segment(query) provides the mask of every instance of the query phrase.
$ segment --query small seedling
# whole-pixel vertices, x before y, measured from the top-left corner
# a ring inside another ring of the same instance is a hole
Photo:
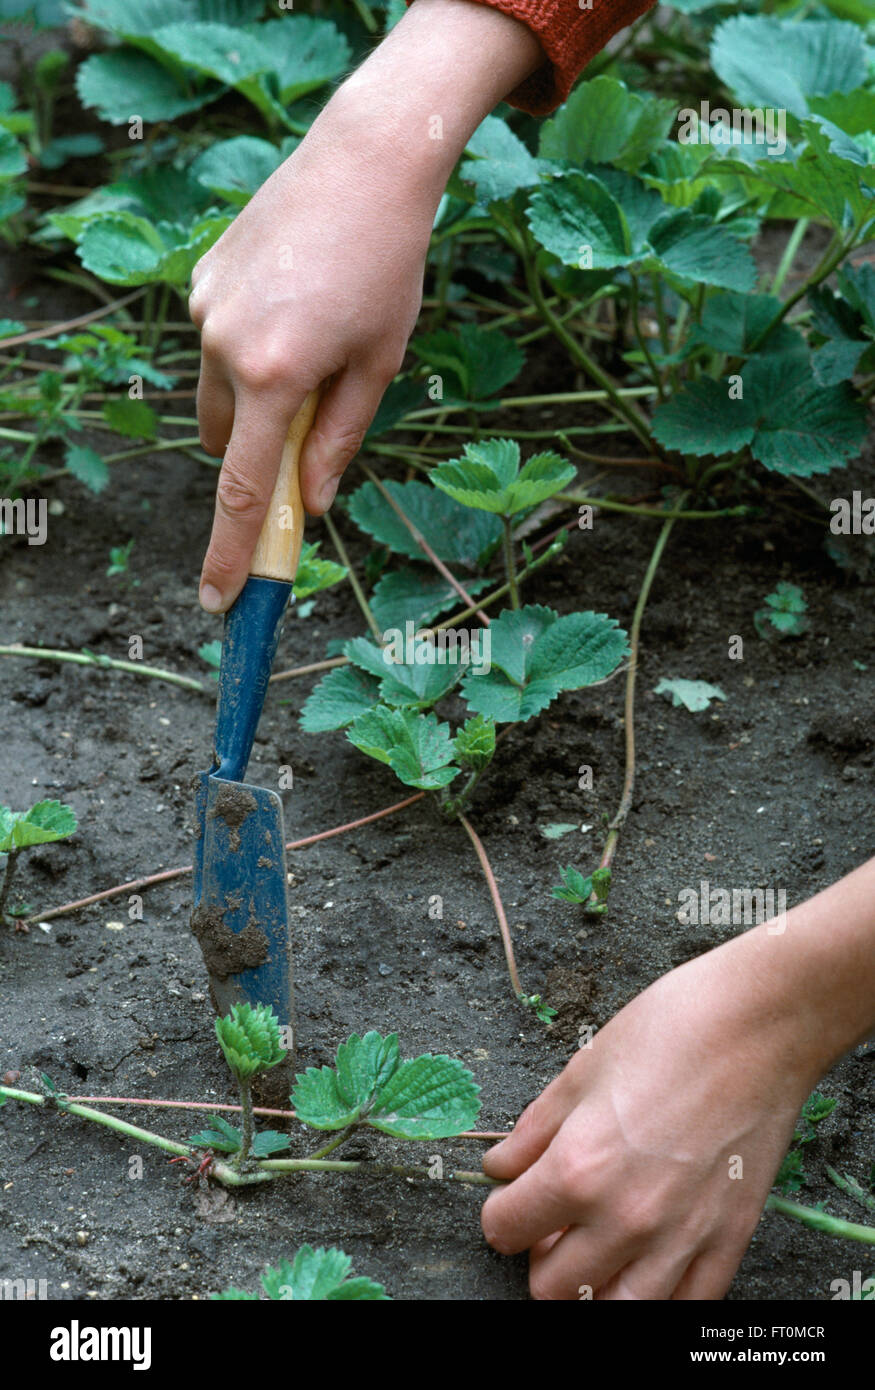
[[[805,616],[808,606],[799,587],[784,581],[777,583],[776,589],[765,597],[765,606],[754,613],[754,625],[759,636],[764,639],[776,635],[780,638],[792,637],[802,635],[810,626],[809,619]]]
[[[557,1016],[557,1010],[545,1003],[539,993],[527,995],[522,992],[518,997],[520,1003],[525,1007],[533,1010],[541,1022],[548,1024]]]
[[[0,804],[0,854],[7,855],[4,878],[0,887],[0,924],[9,916],[19,915],[15,910],[7,912],[7,900],[18,857],[22,851],[35,845],[66,839],[76,831],[77,820],[72,808],[55,800],[46,800],[37,803],[25,812],[14,813],[6,806]]]
[[[129,567],[131,552],[134,545],[133,537],[124,546],[112,547],[110,551],[110,563],[106,571],[107,577],[122,576],[131,583],[138,583],[138,581],[131,581],[129,573]]]
[[[284,1260],[276,1267],[267,1266],[260,1280],[266,1299],[274,1301],[390,1301],[382,1285],[366,1277],[351,1277],[352,1259],[337,1247],[312,1249],[308,1244],[299,1249],[292,1264]],[[259,1301],[259,1294],[232,1287],[210,1297],[214,1300]]]
[[[596,915],[604,914],[607,910],[612,870],[605,868],[596,869],[591,876],[585,877],[576,869],[570,865],[560,869],[561,885],[554,886],[551,891],[551,897],[570,902],[584,905],[586,912]]]

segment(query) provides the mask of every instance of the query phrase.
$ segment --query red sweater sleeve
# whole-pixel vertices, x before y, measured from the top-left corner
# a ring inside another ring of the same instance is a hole
[[[523,22],[538,38],[549,61],[543,65],[506,98],[509,103],[534,115],[546,115],[566,99],[575,80],[585,66],[619,30],[628,25],[655,4],[657,0],[590,0],[590,8],[582,8],[578,0],[476,0]]]

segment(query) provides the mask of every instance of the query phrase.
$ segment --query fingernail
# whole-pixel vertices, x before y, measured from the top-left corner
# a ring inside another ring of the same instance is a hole
[[[337,492],[340,480],[342,475],[338,474],[325,482],[321,490],[319,500],[321,507],[326,511],[332,504]]]
[[[221,593],[211,584],[206,584],[200,589],[199,600],[204,610],[210,613],[216,613],[220,611],[223,601]]]

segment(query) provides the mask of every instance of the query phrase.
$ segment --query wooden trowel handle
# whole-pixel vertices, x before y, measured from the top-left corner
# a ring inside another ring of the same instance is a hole
[[[283,451],[279,473],[267,514],[260,533],[250,568],[251,575],[289,582],[295,579],[301,552],[304,518],[299,479],[299,462],[304,443],[313,423],[320,396],[318,389],[309,394],[291,424]]]

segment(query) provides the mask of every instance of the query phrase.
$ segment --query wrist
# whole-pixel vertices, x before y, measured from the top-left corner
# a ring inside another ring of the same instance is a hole
[[[781,916],[752,929],[721,947],[738,962],[738,985],[759,1017],[777,1022],[795,1053],[795,1063],[809,1079],[809,1089],[842,1056],[868,1038],[875,1029],[875,860],[871,860],[843,879]]]
[[[404,17],[366,61],[338,89],[312,129],[358,158],[392,163],[392,171],[406,185],[440,195],[471,135],[494,107],[545,60],[539,42],[524,24],[474,0],[416,0]]]

